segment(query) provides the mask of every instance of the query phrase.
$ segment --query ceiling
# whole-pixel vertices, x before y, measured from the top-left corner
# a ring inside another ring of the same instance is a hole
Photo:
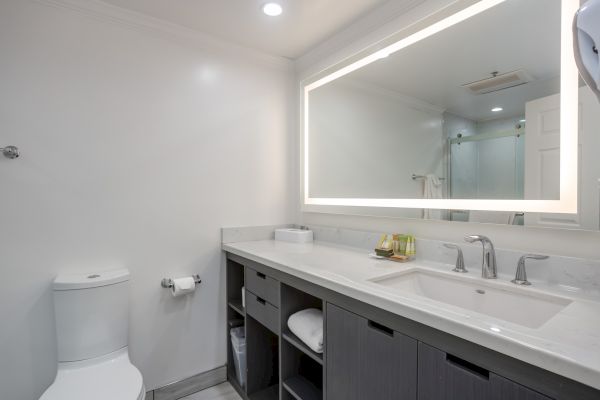
[[[464,117],[477,121],[525,115],[525,102],[559,92],[560,58],[560,0],[509,0],[446,30],[365,67],[343,78],[361,81],[415,98]],[[524,85],[488,94],[473,95],[460,85],[490,77],[493,71],[504,73],[524,68],[533,76],[534,80]],[[492,113],[491,109],[498,106],[504,109],[501,113]]]
[[[229,41],[274,55],[296,59],[321,42],[347,26],[360,17],[389,0],[282,0],[278,1],[284,8],[283,14],[277,17],[269,17],[262,13],[262,5],[268,0],[102,0],[107,3],[138,12],[212,35]]]

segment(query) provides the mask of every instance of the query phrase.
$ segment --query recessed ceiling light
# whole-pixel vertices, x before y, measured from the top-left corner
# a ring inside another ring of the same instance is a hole
[[[491,111],[494,112],[499,112],[503,111],[503,108],[501,107],[494,107],[496,108],[492,108]]]
[[[281,15],[283,10],[281,6],[277,3],[271,2],[264,4],[262,9],[265,14],[269,16],[277,16]]]

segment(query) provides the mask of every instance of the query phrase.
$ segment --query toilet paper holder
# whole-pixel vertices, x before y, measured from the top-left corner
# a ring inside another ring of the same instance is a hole
[[[161,282],[161,286],[164,288],[172,288],[173,286],[173,279],[169,278],[163,278]],[[194,279],[196,285],[200,284],[202,282],[199,275],[197,274],[192,276]]]

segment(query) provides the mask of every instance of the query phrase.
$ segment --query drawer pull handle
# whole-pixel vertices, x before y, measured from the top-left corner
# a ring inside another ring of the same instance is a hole
[[[258,272],[256,272],[257,277],[261,278],[262,279],[266,279],[266,275],[262,273]]]
[[[380,332],[391,337],[395,336],[394,335],[394,331],[392,329],[385,326],[377,323],[373,321],[369,320],[368,325],[370,328]]]
[[[256,298],[256,299],[258,303],[262,304],[263,305],[267,304],[265,303],[267,302],[263,299],[259,297]]]
[[[449,354],[446,354],[446,361],[470,373],[478,376],[483,378],[487,380],[489,379],[489,371],[485,369],[453,355]]]

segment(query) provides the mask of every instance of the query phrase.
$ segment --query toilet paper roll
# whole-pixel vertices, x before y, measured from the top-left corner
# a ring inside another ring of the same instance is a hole
[[[173,285],[171,289],[171,293],[173,297],[177,297],[191,293],[195,290],[195,281],[193,277],[186,277],[184,278],[173,279]]]

